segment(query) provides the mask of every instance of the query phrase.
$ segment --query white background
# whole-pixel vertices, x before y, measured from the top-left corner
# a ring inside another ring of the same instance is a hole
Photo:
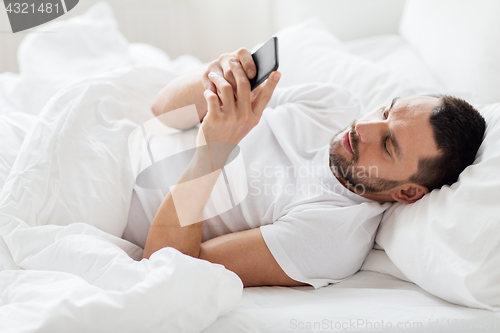
[[[118,20],[120,29],[130,42],[145,42],[156,46],[167,52],[172,59],[183,54],[191,54],[206,62],[214,59],[223,52],[229,52],[243,46],[250,48],[263,41],[283,27],[300,21],[311,16],[318,16],[327,24],[333,34],[343,41],[387,33],[397,33],[399,23],[405,0],[209,0],[107,0],[112,7]],[[20,42],[28,32],[36,28],[13,34],[10,27],[4,5],[0,3],[0,68],[0,72],[18,72],[16,53]],[[101,0],[80,0],[79,4],[67,14],[55,20],[63,20],[82,13]]]

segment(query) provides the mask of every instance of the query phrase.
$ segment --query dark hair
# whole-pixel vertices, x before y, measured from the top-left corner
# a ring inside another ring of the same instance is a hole
[[[427,187],[431,191],[444,185],[450,185],[457,181],[459,175],[466,167],[474,162],[476,154],[482,141],[484,134],[486,125],[484,119],[476,109],[466,101],[462,99],[447,95],[431,95],[440,99],[441,103],[432,112],[430,119],[434,137],[439,151],[441,152],[440,156],[432,158],[424,158],[419,160],[418,171],[410,177],[410,181]]]

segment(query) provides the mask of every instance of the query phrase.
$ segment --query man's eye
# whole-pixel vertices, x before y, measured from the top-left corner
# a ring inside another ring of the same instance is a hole
[[[385,121],[388,117],[388,110],[384,110],[383,113],[383,118]]]
[[[390,153],[387,146],[388,139],[387,138],[384,142],[384,148],[386,152],[390,155]]]

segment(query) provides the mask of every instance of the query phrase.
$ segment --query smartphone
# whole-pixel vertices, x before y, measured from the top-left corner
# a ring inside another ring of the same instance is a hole
[[[272,72],[278,69],[279,64],[278,59],[278,38],[275,36],[273,36],[255,52],[252,55],[252,57],[256,66],[257,72],[254,78],[250,80],[251,88],[252,91],[267,79]]]

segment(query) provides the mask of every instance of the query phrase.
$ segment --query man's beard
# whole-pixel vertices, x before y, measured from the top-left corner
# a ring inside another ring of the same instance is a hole
[[[378,177],[378,166],[370,166],[367,171],[365,167],[360,167],[357,165],[359,160],[359,153],[358,149],[359,143],[359,138],[355,130],[356,121],[352,121],[354,122],[348,127],[350,132],[349,136],[353,153],[354,154],[351,160],[349,161],[339,153],[336,151],[344,149],[342,139],[338,140],[335,140],[339,134],[344,132],[346,130],[341,131],[334,136],[330,143],[330,167],[336,170],[336,174],[346,180],[346,185],[350,186],[360,192],[371,193],[379,193],[393,188],[403,183],[402,181],[390,180]],[[371,173],[374,168],[377,177],[372,177]]]

